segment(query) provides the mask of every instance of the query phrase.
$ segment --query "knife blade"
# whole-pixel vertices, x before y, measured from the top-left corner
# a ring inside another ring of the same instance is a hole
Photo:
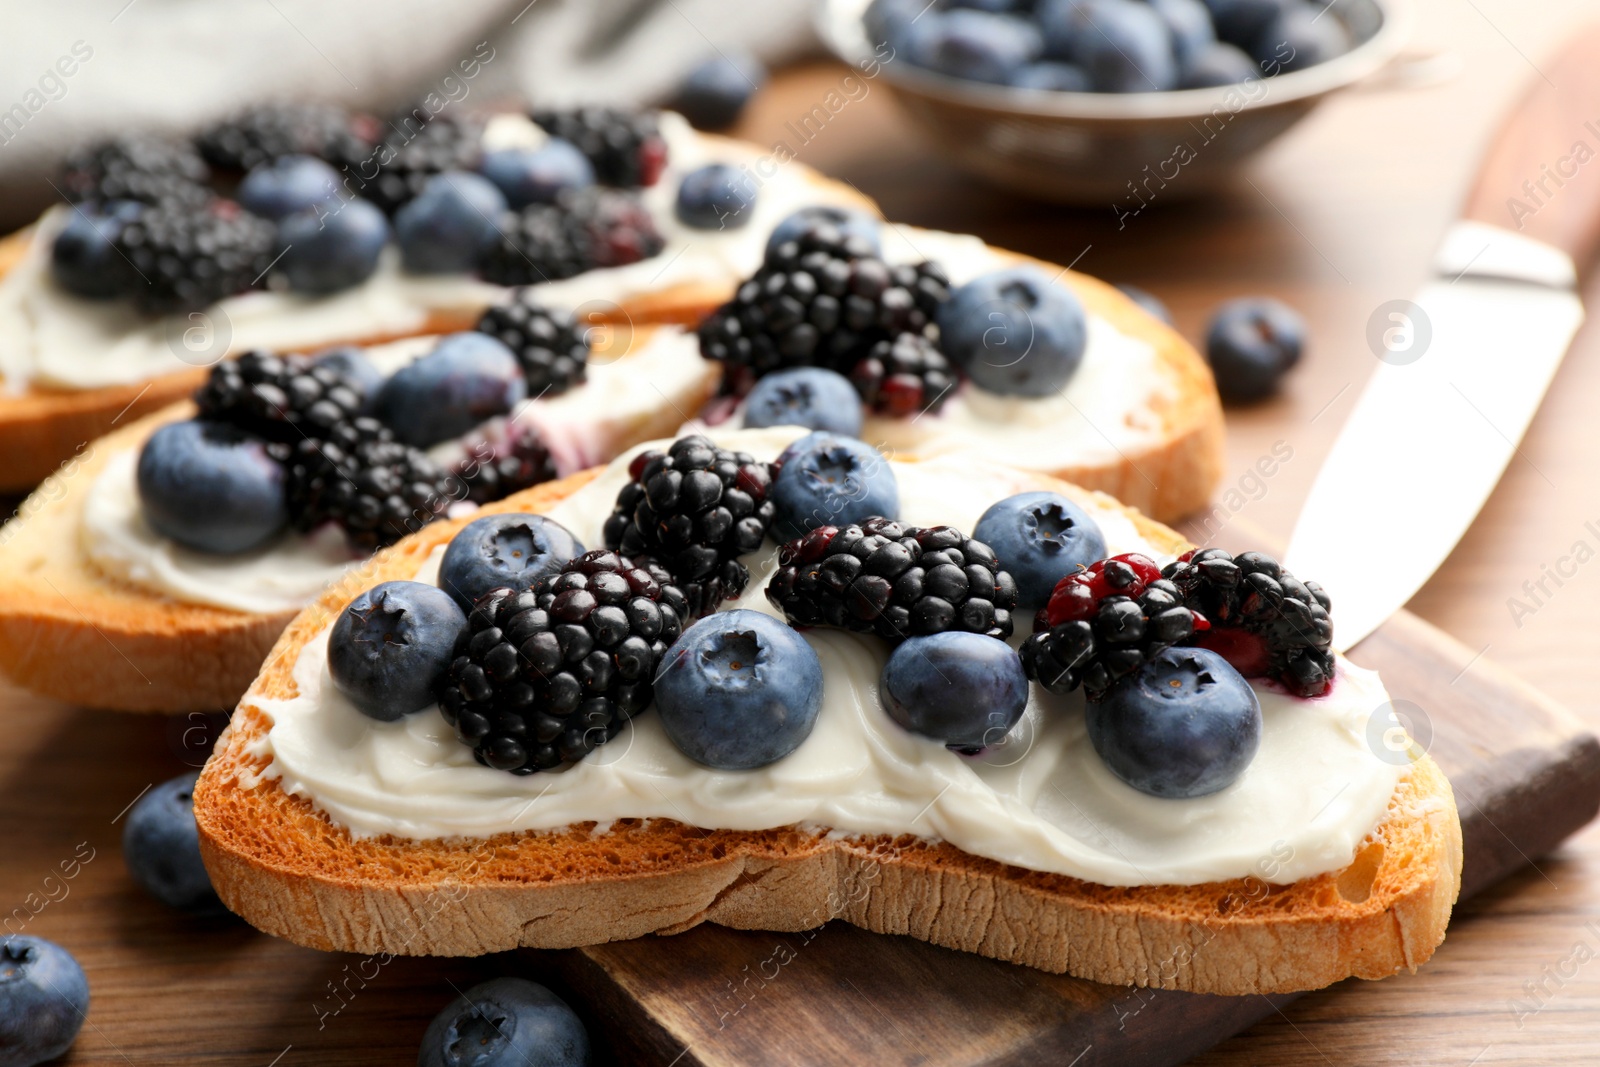
[[[1455,547],[1518,452],[1520,442],[1583,316],[1572,262],[1562,251],[1504,229],[1464,220],[1453,225],[1435,262],[1435,277],[1408,307],[1396,305],[1377,321],[1390,343],[1314,481],[1291,538],[1284,565],[1297,575],[1314,577],[1333,596],[1334,644],[1341,652],[1367,635],[1414,595]]]

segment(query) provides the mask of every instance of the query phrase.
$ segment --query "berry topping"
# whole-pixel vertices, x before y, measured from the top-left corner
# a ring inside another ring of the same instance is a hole
[[[500,285],[527,285],[570,277],[595,268],[624,265],[657,255],[665,245],[648,209],[636,195],[603,188],[586,188],[562,193],[555,204],[532,204],[519,211],[507,211],[498,221],[499,239],[484,255],[479,269],[486,280]]]
[[[387,141],[371,158],[382,165],[375,177],[363,181],[371,170],[369,161],[347,170],[356,192],[370,200],[386,213],[392,215],[403,205],[422,193],[431,177],[449,171],[470,171],[476,169],[481,157],[482,125],[475,120],[460,120],[444,113],[434,114],[423,104],[390,119]]]
[[[53,278],[65,289],[77,295],[94,299],[110,299],[130,289],[131,268],[114,248],[114,242],[126,223],[137,217],[144,206],[130,199],[102,204],[86,203],[77,206],[67,224],[56,237],[51,250],[51,269]]]
[[[506,200],[497,187],[483,176],[463,171],[450,171],[429,178],[420,195],[400,207],[393,222],[404,268],[414,274],[465,273],[476,270],[480,258],[497,240],[495,221],[506,209]]]
[[[910,638],[893,649],[880,678],[880,696],[890,717],[905,728],[969,755],[1001,743],[1023,714],[1028,700],[1028,680],[1018,653],[1008,644],[984,635],[958,631]]]
[[[253,106],[209,128],[196,139],[199,151],[211,165],[223,170],[247,171],[290,155],[313,156],[337,165],[357,164],[372,154],[377,124],[371,117],[350,115],[336,106],[322,104],[282,103]]]
[[[667,146],[660,134],[656,113],[648,111],[637,112],[601,107],[582,107],[568,110],[536,110],[531,115],[532,120],[552,136],[572,143],[587,157],[599,182],[611,186],[629,188],[654,185],[667,164]]]
[[[865,242],[863,247],[870,255],[882,257],[881,224],[879,219],[862,211],[830,205],[813,205],[801,208],[781,220],[770,233],[764,252],[764,257],[771,257],[777,248],[788,242],[799,240],[803,233],[817,223],[833,227],[844,236]]]
[[[231,295],[260,285],[273,259],[275,234],[274,224],[249,213],[232,201],[214,200],[204,207],[170,202],[147,209],[125,224],[113,240],[114,249],[131,270],[125,277],[129,295],[139,309],[150,314],[199,310]]]
[[[814,527],[860,522],[872,516],[899,517],[898,483],[889,462],[874,448],[856,439],[823,431],[816,431],[794,441],[780,456],[771,495],[776,509],[775,531],[780,538],[795,539]]]
[[[1034,611],[1044,605],[1061,580],[1107,555],[1104,537],[1094,520],[1077,504],[1056,492],[1036,491],[1008,497],[987,508],[974,528],[974,537],[990,546],[1016,579],[1020,607]]]
[[[878,341],[867,354],[850,369],[849,376],[864,403],[875,413],[901,417],[922,413],[937,414],[957,383],[957,374],[936,344],[922,333],[902,332],[892,338]]]
[[[341,612],[328,638],[328,669],[335,686],[365,715],[381,721],[393,721],[432,705],[434,689],[454,659],[456,644],[466,627],[466,614],[449,593],[437,587],[413,581],[387,581],[361,593]]]
[[[649,556],[664,565],[687,600],[690,617],[713,611],[721,601],[741,595],[748,583],[750,573],[738,557],[760,547],[774,516],[774,504],[767,498],[772,479],[771,467],[747,454],[718,448],[702,436],[678,438],[666,453],[648,452],[636,457],[630,470],[632,480],[620,491],[614,510],[604,526],[605,544],[627,556]]]
[[[185,205],[191,208],[205,203],[211,196],[204,183],[209,179],[209,168],[189,144],[155,137],[129,136],[94,144],[68,155],[58,180],[61,191],[72,202],[128,200],[154,205]]]
[[[467,500],[480,505],[507,497],[511,494],[554,479],[557,473],[550,451],[535,429],[510,421],[501,420],[490,424],[491,432],[465,445],[466,455],[453,467],[453,473],[467,484]]]
[[[358,415],[365,395],[353,379],[326,362],[315,362],[303,356],[282,356],[254,349],[233,360],[217,364],[194,398],[202,418],[225,422],[270,441],[294,443],[306,437],[321,438]]]
[[[502,588],[520,591],[532,588],[540,579],[558,572],[569,561],[583,554],[585,549],[565,527],[541,515],[512,513],[483,516],[466,525],[450,541],[440,561],[438,582],[466,611],[491,590]]]
[[[11,935],[0,941],[0,1051],[6,1054],[7,1062],[19,1065],[43,1064],[63,1056],[73,1043],[88,1013],[91,993],[83,969],[70,953],[52,942],[28,935]]]
[[[129,810],[123,830],[123,858],[132,877],[153,897],[170,907],[196,913],[216,913],[224,910],[201,858],[198,830],[193,810],[193,790],[199,774],[189,772],[150,788]],[[0,1051],[8,1047],[0,1037]]]
[[[701,230],[732,230],[744,227],[754,215],[758,190],[749,173],[727,164],[717,163],[700,168],[685,176],[680,185],[675,205],[675,215],[684,225]]]
[[[1221,549],[1211,548],[1189,552],[1165,568],[1162,575],[1178,589],[1186,604],[1210,619],[1212,629],[1198,639],[1202,646],[1216,650],[1245,675],[1272,677],[1301,698],[1326,694],[1335,671],[1329,597],[1315,582],[1301,582],[1271,557],[1255,551],[1233,556]]]
[[[745,608],[712,614],[691,626],[665,655],[655,687],[656,706],[669,740],[690,759],[718,770],[747,770],[767,765],[793,752],[811,733],[823,700],[824,675],[817,653],[803,637],[770,615]]]
[[[993,393],[1041,398],[1058,393],[1077,371],[1087,344],[1087,319],[1083,306],[1071,291],[1034,266],[1020,266],[989,273],[955,289],[937,313],[940,341],[944,354],[978,386]]]
[[[1052,693],[1067,693],[1082,686],[1091,701],[1101,699],[1109,688],[1171,646],[1186,642],[1209,624],[1186,605],[1176,585],[1162,579],[1156,563],[1143,555],[1127,554],[1096,562],[1061,580],[1035,619],[1035,632],[1023,643],[1021,654],[1029,675]]]
[[[1231,785],[1250,763],[1259,745],[1262,723],[1259,701],[1245,679],[1219,655],[1200,648],[1169,648],[1158,653],[1112,687],[1103,699],[1087,704],[1087,730],[1090,741],[1113,774],[1133,788],[1153,796],[1178,799],[1208,795]]]
[[[779,567],[766,588],[767,598],[797,625],[826,625],[864,633],[875,633],[890,641],[957,630],[1003,638],[1011,635],[1017,587],[989,548],[952,527],[916,528],[877,516],[856,525],[820,527],[780,548]]]
[[[613,552],[599,550],[577,558],[529,591],[493,590],[477,602],[438,695],[441,712],[483,765],[524,775],[578,760],[615,735],[630,718],[650,705],[660,661],[680,633],[687,606],[682,593],[668,581],[666,571],[632,564]]]
[[[137,484],[145,521],[158,533],[188,547],[210,553],[231,554],[262,546],[285,528],[289,520],[285,496],[285,470],[269,453],[266,443],[228,424],[191,420],[162,425],[144,444],[137,463]]]
[[[1206,352],[1220,393],[1225,399],[1245,402],[1259,400],[1275,392],[1284,374],[1300,360],[1307,330],[1303,318],[1286,304],[1267,298],[1246,298],[1225,303],[1215,314],[1207,331]]]
[[[483,332],[467,331],[444,336],[432,351],[394,372],[376,396],[375,411],[401,441],[421,449],[461,436],[488,419],[509,413],[526,395],[526,384],[518,360],[504,344]]]
[[[572,143],[556,138],[537,148],[508,148],[486,153],[481,169],[485,177],[499,187],[510,207],[519,209],[533,203],[552,203],[566,190],[584,188],[595,184],[594,170],[587,158]]]
[[[861,433],[863,414],[860,397],[850,381],[836,372],[814,367],[801,367],[771,374],[759,380],[746,398],[743,419],[745,428],[791,425],[838,434],[847,437],[856,437]]]
[[[452,498],[453,479],[422,452],[396,441],[388,428],[373,418],[361,417],[338,427],[326,439],[303,439],[295,445],[289,462],[288,495],[291,520],[295,528],[305,532],[332,521],[343,529],[353,546],[369,551],[386,546],[441,516]]]
[[[352,199],[304,208],[279,220],[276,233],[278,257],[274,268],[285,278],[291,291],[322,295],[347,289],[366,281],[376,270],[380,255],[391,237],[390,223],[381,210],[368,200]]]
[[[529,395],[536,397],[557,395],[584,381],[591,346],[588,333],[570,312],[546,308],[538,303],[529,289],[521,288],[513,292],[507,302],[487,308],[475,328],[500,340],[514,353],[523,369]]]
[[[309,156],[289,155],[257,168],[247,174],[237,189],[237,199],[244,208],[264,218],[279,220],[297,211],[327,202],[335,198],[340,188],[340,174],[324,161]]]

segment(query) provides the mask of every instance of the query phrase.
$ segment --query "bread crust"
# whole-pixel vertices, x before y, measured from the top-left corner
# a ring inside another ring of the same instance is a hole
[[[358,592],[376,582],[410,577],[459,523],[428,526],[301,614],[285,631],[202,772],[194,802],[204,860],[223,902],[257,927],[300,944],[324,950],[421,955],[474,955],[522,947],[567,948],[687,929],[706,921],[744,929],[804,931],[836,917],[875,932],[905,934],[949,947],[1096,981],[1235,995],[1310,990],[1350,976],[1378,978],[1421,965],[1441,941],[1459,886],[1462,838],[1449,783],[1426,756],[1409,768],[1384,817],[1348,868],[1279,888],[1248,878],[1195,886],[1107,887],[982,860],[945,843],[910,837],[835,838],[794,827],[758,832],[707,830],[668,820],[624,820],[597,834],[593,824],[477,840],[356,838],[261,773],[267,764],[254,747],[272,724],[263,702],[294,696],[293,666],[299,651]],[[594,476],[589,471],[493,504],[496,510],[545,510]],[[1186,547],[1177,534],[1131,511],[1143,535],[1168,552]]]

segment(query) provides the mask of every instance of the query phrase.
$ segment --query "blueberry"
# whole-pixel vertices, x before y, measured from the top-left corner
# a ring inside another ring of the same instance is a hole
[[[128,812],[123,833],[123,858],[131,875],[147,892],[167,906],[193,912],[219,912],[223,910],[201,858],[198,830],[193,810],[193,791],[199,772],[175,777],[148,790]]]
[[[1210,12],[1217,37],[1223,41],[1250,52],[1261,37],[1295,0],[1203,0]]]
[[[506,587],[521,591],[532,587],[541,577],[558,572],[566,562],[584,554],[585,548],[563,525],[537,514],[494,514],[475,519],[453,537],[442,556],[438,577],[439,586],[451,594],[464,611],[469,611],[477,600],[492,589]]]
[[[428,181],[421,194],[401,207],[395,217],[395,231],[405,270],[419,274],[466,273],[475,269],[483,252],[499,238],[495,222],[508,204],[497,185],[481,175],[457,170],[436,175]]]
[[[1044,606],[1060,579],[1107,556],[1106,542],[1097,523],[1078,505],[1063,495],[1046,491],[1034,491],[1008,497],[988,507],[973,530],[973,538],[988,545],[1015,580],[1018,591],[1018,607],[1033,610]]]
[[[696,128],[706,130],[721,130],[733,125],[750,100],[766,81],[766,69],[754,56],[744,53],[714,55],[691,69],[676,93],[671,107],[679,112]]]
[[[876,450],[860,440],[825,431],[815,431],[796,440],[778,457],[781,467],[769,493],[775,507],[774,529],[784,541],[796,538],[821,525],[847,525],[874,516],[899,518],[898,484],[889,462]]]
[[[109,299],[118,295],[131,268],[112,244],[126,223],[139,215],[144,206],[134,201],[112,201],[102,205],[88,203],[77,205],[68,223],[56,237],[51,251],[51,269],[54,280],[69,292],[92,299]]]
[[[590,1062],[590,1043],[584,1024],[566,1003],[545,987],[521,978],[505,977],[478,984],[459,996],[434,1018],[426,1032],[417,1059],[418,1067],[586,1067]]]
[[[906,39],[912,25],[929,7],[927,0],[873,0],[863,15],[863,27],[870,44],[875,47],[887,42],[897,54],[904,51]]]
[[[1169,311],[1165,304],[1151,293],[1139,287],[1127,284],[1120,284],[1116,286],[1120,291],[1153,317],[1168,325],[1172,324],[1172,319]]]
[[[675,746],[694,761],[719,770],[747,770],[767,765],[793,752],[811,733],[822,703],[824,679],[819,658],[807,641],[786,624],[764,613],[745,608],[713,613],[688,628],[666,653],[655,684],[655,700],[663,727]]]
[[[1073,61],[1080,55],[1078,43],[1084,29],[1078,11],[1087,0],[1042,0],[1035,6],[1034,19],[1042,34],[1044,57],[1057,60]]]
[[[1026,89],[1065,92],[1087,92],[1092,90],[1088,73],[1080,67],[1068,63],[1053,61],[1046,61],[1026,65],[1017,69],[1010,82],[1014,87]]]
[[[341,376],[363,397],[366,404],[371,405],[387,376],[360,348],[353,346],[338,346],[315,354],[312,358],[312,364],[328,367]]]
[[[744,424],[746,428],[792,425],[854,437],[860,434],[863,423],[863,410],[859,395],[848,379],[834,371],[813,367],[800,367],[768,374],[757,381],[745,400]]]
[[[1305,322],[1297,312],[1278,301],[1268,298],[1244,298],[1225,303],[1215,314],[1207,331],[1206,352],[1220,393],[1226,399],[1236,401],[1259,400],[1275,392],[1283,375],[1300,360],[1305,338]]]
[[[1180,70],[1186,69],[1193,60],[1216,42],[1216,36],[1208,9],[1201,0],[1148,0],[1150,6],[1165,24],[1169,32],[1174,57]]]
[[[360,284],[372,275],[390,235],[390,224],[381,210],[367,200],[355,199],[303,209],[279,220],[277,236],[278,268],[293,291],[314,294],[329,294]]]
[[[483,175],[497,187],[511,208],[518,209],[534,203],[553,203],[562,191],[592,186],[596,179],[592,163],[575,145],[563,139],[553,138],[537,148],[511,148],[495,150],[486,154],[480,166]]]
[[[1178,84],[1178,69],[1171,32],[1162,17],[1150,5],[1134,0],[1086,0],[1077,10],[1078,25],[1071,56],[1087,70],[1094,88],[1102,92],[1128,93],[1170,90]]]
[[[1222,87],[1239,84],[1261,76],[1261,71],[1247,54],[1234,45],[1220,42],[1212,45],[1194,57],[1184,69],[1179,88],[1189,89]]]
[[[329,201],[336,196],[340,187],[340,175],[332,166],[318,158],[301,155],[289,155],[256,167],[247,174],[238,186],[236,198],[241,205],[254,214],[276,221],[296,212]]]
[[[880,221],[864,212],[827,205],[814,205],[799,209],[778,223],[768,238],[764,254],[770,257],[776,248],[787,241],[794,240],[813,222],[822,221],[837,227],[848,237],[858,237],[868,242],[876,254],[881,254]]]
[[[90,999],[87,977],[73,956],[58,945],[40,938],[18,935],[0,940],[0,1067],[29,1067],[59,1058],[70,1048],[86,1017]]]
[[[1349,33],[1337,17],[1325,14],[1324,8],[1318,4],[1298,2],[1285,8],[1259,36],[1249,51],[1263,70],[1275,73],[1301,70],[1327,61],[1349,51],[1351,44]]]
[[[930,11],[911,25],[907,40],[908,62],[955,78],[995,84],[1008,84],[1018,68],[1038,58],[1043,50],[1043,40],[1037,28],[1030,22],[1014,16],[962,9],[940,12]]]
[[[335,686],[366,716],[382,721],[393,721],[432,705],[434,685],[452,662],[457,639],[466,628],[466,614],[450,595],[437,587],[413,581],[387,581],[361,593],[343,610],[334,625],[328,641],[328,668]]]
[[[507,413],[526,396],[526,382],[516,357],[504,343],[482,332],[471,331],[447,335],[429,353],[396,371],[379,390],[376,403],[377,416],[390,425],[399,439],[422,449],[461,435],[487,419]]]
[[[1253,759],[1259,745],[1262,723],[1259,702],[1246,680],[1219,655],[1203,648],[1173,647],[1159,653],[1132,674],[1115,684],[1102,700],[1087,704],[1087,730],[1091,743],[1112,772],[1131,787],[1152,796],[1179,799],[1213,794],[1234,782]]]
[[[712,164],[693,171],[686,175],[680,185],[675,206],[675,214],[680,221],[691,228],[707,230],[730,230],[743,228],[753,215],[758,191],[748,172],[726,164]]]
[[[954,290],[937,314],[944,354],[962,367],[977,386],[1002,395],[1047,396],[1059,392],[1076,371],[1087,343],[1087,320],[1077,296],[1035,266],[1020,266],[986,274]]]
[[[167,424],[156,431],[142,447],[135,472],[145,520],[157,533],[199,551],[220,554],[240,553],[266,543],[286,527],[288,521],[284,467],[269,455],[265,443],[230,425],[194,420]]]
[[[899,644],[890,655],[880,676],[879,694],[889,717],[905,729],[965,752],[974,753],[1002,742],[1024,713],[1029,695],[1029,683],[1019,654],[1006,642],[986,635],[960,631],[947,631],[931,635],[912,637]]]

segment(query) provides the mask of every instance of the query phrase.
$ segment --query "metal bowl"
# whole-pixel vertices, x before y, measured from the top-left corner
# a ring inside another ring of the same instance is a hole
[[[1123,94],[1026,90],[961,80],[918,68],[895,56],[875,56],[861,21],[870,0],[819,0],[816,25],[824,41],[840,59],[887,85],[916,124],[959,166],[997,185],[1043,199],[1072,203],[1110,203],[1134,210],[1155,197],[1170,199],[1202,193],[1287,129],[1330,94],[1374,74],[1398,54],[1410,23],[1407,0],[1344,0],[1328,8],[1324,16],[1341,20],[1356,43],[1352,50],[1320,65],[1223,88]]]

